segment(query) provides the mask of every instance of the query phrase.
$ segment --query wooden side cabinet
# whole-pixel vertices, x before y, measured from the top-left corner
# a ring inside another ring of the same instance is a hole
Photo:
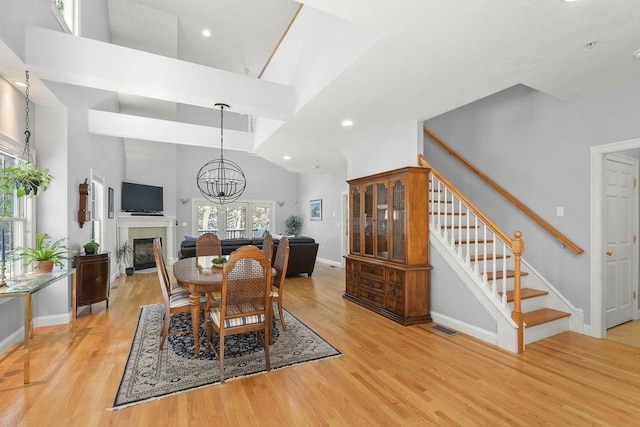
[[[77,289],[76,294],[76,307],[89,305],[100,302],[105,301],[107,309],[109,304],[110,280],[110,252],[102,252],[97,254],[87,255],[78,255],[74,257],[74,262],[76,270]]]
[[[428,168],[408,167],[348,181],[350,188],[350,252],[346,259],[346,284],[344,298],[368,308],[403,325],[430,322],[430,279],[428,209]]]

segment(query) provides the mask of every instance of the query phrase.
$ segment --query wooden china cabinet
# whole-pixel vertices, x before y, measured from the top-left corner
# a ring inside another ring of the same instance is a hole
[[[428,175],[431,169],[419,167],[407,167],[347,181],[350,188],[350,253],[346,257],[346,287],[344,298],[368,308],[403,325],[407,325],[430,322],[430,283],[428,205]]]

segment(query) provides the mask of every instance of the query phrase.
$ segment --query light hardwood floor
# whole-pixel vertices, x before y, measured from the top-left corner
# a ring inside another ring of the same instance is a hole
[[[428,325],[403,327],[341,298],[344,285],[344,270],[317,264],[313,278],[286,279],[285,308],[343,352],[341,357],[305,364],[187,392],[119,410],[110,410],[123,371],[141,305],[162,301],[156,273],[140,274],[117,280],[108,313],[102,303],[94,306],[93,315],[81,314],[75,333],[67,326],[38,328],[33,343],[31,385],[22,385],[22,347],[18,344],[0,357],[0,425],[76,426],[215,425],[305,426],[310,425],[354,426],[387,425],[640,425],[640,349],[606,340],[599,340],[568,332],[528,346],[524,354],[514,355],[462,334],[447,338],[430,330]]]

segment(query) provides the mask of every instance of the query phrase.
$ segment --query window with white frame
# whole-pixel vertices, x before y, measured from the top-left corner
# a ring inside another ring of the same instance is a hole
[[[24,273],[25,267],[20,258],[16,250],[18,248],[31,246],[34,239],[33,233],[34,203],[34,198],[30,197],[17,197],[15,191],[12,195],[0,194],[0,227],[1,239],[0,256],[5,263],[5,275],[8,277],[19,275]],[[4,169],[15,165],[23,161],[4,150],[4,149],[0,151],[0,167]]]
[[[92,240],[103,246],[104,223],[105,213],[105,191],[104,178],[102,177],[92,170],[91,173],[91,182],[90,195],[91,205],[90,210],[91,214],[92,234]]]
[[[54,14],[58,20],[64,31],[79,36],[80,34],[80,0],[50,0],[52,9],[56,11]]]
[[[274,201],[255,201],[239,202],[222,205],[211,202],[205,199],[194,199],[193,211],[194,235],[198,236],[206,232],[211,232],[215,234],[221,239],[262,237],[266,231],[271,231],[274,223]]]

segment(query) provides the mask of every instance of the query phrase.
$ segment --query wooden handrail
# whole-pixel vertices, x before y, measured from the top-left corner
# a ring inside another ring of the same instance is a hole
[[[509,238],[507,234],[503,231],[492,221],[472,202],[426,161],[422,154],[418,154],[418,165],[431,169],[431,175],[446,187],[447,191],[464,203],[468,210],[472,211],[474,215],[509,247],[514,256],[514,308],[511,314],[512,320],[518,325],[517,338],[517,346],[518,352],[524,351],[524,323],[521,305],[521,259],[524,252],[524,242],[520,231],[514,231],[514,239]]]
[[[431,173],[441,182],[459,199],[485,224],[497,235],[501,238],[500,239],[511,247],[513,242],[511,238],[503,231],[471,201],[465,196],[443,176],[426,161],[422,154],[418,154],[418,164],[431,169]]]
[[[424,133],[437,143],[449,153],[457,159],[486,183],[533,220],[545,230],[558,240],[566,247],[576,254],[581,254],[585,251],[574,243],[558,230],[529,208],[492,179],[481,171],[447,144],[429,129],[424,127]]]

